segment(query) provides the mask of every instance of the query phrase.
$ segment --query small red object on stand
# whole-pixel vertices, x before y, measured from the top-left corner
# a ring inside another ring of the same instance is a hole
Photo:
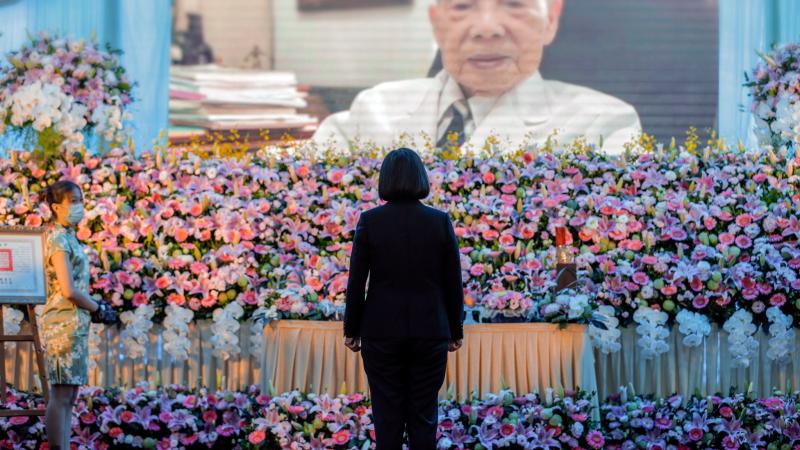
[[[576,265],[573,261],[572,256],[567,245],[568,230],[564,227],[556,227],[556,257],[557,261],[556,268],[557,272],[556,277],[556,293],[572,287],[577,282]]]

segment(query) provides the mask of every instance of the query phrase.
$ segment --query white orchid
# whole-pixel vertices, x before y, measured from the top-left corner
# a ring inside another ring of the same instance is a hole
[[[667,352],[670,348],[666,340],[669,335],[669,330],[664,326],[667,322],[668,316],[664,311],[657,311],[647,306],[641,306],[634,314],[634,320],[638,325],[636,329],[640,336],[638,344],[642,352],[642,356],[646,359],[654,358],[662,354]]]
[[[163,336],[164,344],[164,349],[170,356],[176,360],[181,361],[187,360],[189,352],[191,348],[191,343],[188,338],[189,330],[189,326],[194,316],[194,312],[190,309],[179,306],[174,303],[171,303],[165,308],[166,314],[163,324],[164,328]]]
[[[753,322],[753,318],[751,313],[743,309],[739,309],[727,320],[723,326],[724,330],[729,333],[728,338],[729,349],[733,362],[733,367],[749,367],[751,363],[755,358],[758,352],[759,342],[753,337],[757,331],[757,327]]]
[[[123,344],[123,350],[125,355],[133,359],[142,357],[145,353],[149,341],[150,331],[153,326],[152,318],[155,312],[152,305],[146,304],[137,307],[134,311],[125,311],[120,315],[120,319],[124,326],[120,336]]]

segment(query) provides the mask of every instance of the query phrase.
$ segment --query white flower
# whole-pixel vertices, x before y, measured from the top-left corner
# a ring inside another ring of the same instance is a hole
[[[752,314],[745,309],[739,309],[727,320],[723,326],[724,330],[729,333],[728,338],[729,349],[733,362],[733,367],[749,367],[751,362],[757,355],[759,344],[757,340],[753,337],[758,328],[752,323]]]
[[[215,356],[219,357],[226,360],[240,353],[238,330],[240,326],[239,320],[245,312],[238,302],[231,302],[223,308],[216,309],[213,313],[212,336],[211,341],[214,348],[213,352]]]
[[[459,176],[458,172],[454,171],[452,171],[447,174],[447,179],[448,183],[453,183],[459,180]]]
[[[187,336],[189,333],[189,323],[193,320],[194,312],[190,309],[181,307],[171,302],[166,309],[166,315],[163,323],[164,329],[163,335],[164,345],[164,350],[176,360],[181,361],[188,359],[188,354],[191,347],[191,343]]]
[[[669,346],[665,339],[669,336],[669,332],[665,326],[668,318],[667,314],[662,311],[658,311],[646,306],[641,306],[634,314],[634,321],[639,324],[636,329],[640,337],[637,345],[642,349],[642,357],[646,359],[651,359],[669,351]]]
[[[149,339],[149,333],[153,325],[151,320],[154,315],[154,309],[152,305],[145,304],[138,307],[133,311],[126,311],[120,314],[120,320],[125,326],[121,333],[121,338],[125,355],[134,359],[144,356]]]
[[[568,312],[568,319],[575,319],[581,317],[589,306],[589,297],[581,294],[571,295],[568,298],[569,309]]]
[[[20,325],[23,318],[23,313],[17,309],[13,308],[9,306],[2,306],[3,316],[3,321],[4,333],[7,335],[17,335],[20,331]],[[1,342],[0,345],[4,345]]]
[[[792,326],[793,321],[792,317],[783,313],[779,307],[771,307],[767,309],[767,316],[771,324],[769,327],[769,333],[771,337],[768,344],[767,356],[770,360],[778,362],[780,364],[787,364],[791,359],[791,355],[794,347],[795,337],[795,333]]]
[[[602,353],[607,354],[619,351],[621,347],[619,340],[621,333],[618,327],[619,322],[615,315],[615,311],[613,307],[609,305],[601,305],[594,314],[594,318],[602,321],[606,327],[605,330],[595,326],[590,323],[589,330],[589,335],[594,347],[598,348]]]
[[[251,346],[250,353],[252,355],[256,355],[260,363],[263,358],[263,334],[264,326],[273,320],[277,320],[279,317],[276,307],[273,305],[268,308],[262,306],[255,310],[252,315],[252,323],[250,326],[250,342]]]
[[[90,326],[90,330],[88,338],[89,368],[91,369],[97,367],[97,363],[103,356],[100,346],[103,340],[102,334],[105,329],[105,324],[91,323]]]
[[[682,341],[685,346],[692,347],[698,346],[703,343],[703,338],[710,334],[711,328],[708,318],[704,315],[686,310],[682,310],[677,314],[676,319],[679,325],[679,330],[684,336]]]

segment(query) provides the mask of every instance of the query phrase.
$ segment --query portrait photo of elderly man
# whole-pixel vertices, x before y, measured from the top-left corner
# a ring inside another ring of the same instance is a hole
[[[382,83],[358,93],[349,110],[332,114],[323,121],[313,137],[316,142],[346,145],[357,139],[382,145],[390,145],[400,136],[419,136],[424,132],[439,148],[448,144],[448,136],[458,136],[457,143],[475,148],[482,148],[488,137],[494,136],[513,145],[542,144],[555,132],[559,143],[568,143],[580,137],[597,146],[598,151],[614,154],[623,152],[623,144],[641,133],[641,125],[636,110],[629,104],[617,98],[586,87],[541,78],[539,70],[547,46],[556,38],[564,0],[434,0],[427,11],[444,68],[432,77]],[[586,52],[591,52],[591,43],[587,42]]]

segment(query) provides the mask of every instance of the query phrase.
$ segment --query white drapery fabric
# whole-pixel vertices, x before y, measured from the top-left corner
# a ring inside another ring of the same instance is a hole
[[[552,353],[549,361],[540,360],[545,353],[520,346],[519,339],[529,333],[488,328],[498,325],[475,325],[484,328],[483,333],[467,334],[464,350],[448,362],[448,376],[442,391],[454,383],[457,393],[473,391],[476,387],[481,393],[500,389],[500,372],[513,370],[515,375],[502,377],[504,385],[525,390],[536,390],[563,378],[563,385],[589,386],[595,379],[600,400],[618,391],[620,386],[633,386],[637,393],[665,396],[677,393],[687,396],[697,392],[703,394],[726,393],[732,388],[744,392],[751,384],[755,395],[768,396],[774,388],[789,391],[800,388],[800,352],[794,352],[787,364],[776,364],[767,357],[769,335],[760,330],[756,335],[759,342],[758,356],[748,368],[733,368],[727,341],[727,333],[715,325],[700,347],[685,347],[677,327],[673,328],[667,340],[671,350],[651,360],[642,358],[635,327],[622,328],[621,352],[605,355],[599,352],[578,352],[578,339],[569,357]],[[193,387],[241,389],[270,380],[278,388],[297,388],[337,392],[342,386],[340,381],[323,386],[322,379],[344,379],[347,391],[367,391],[360,357],[346,350],[341,342],[340,322],[280,321],[266,326],[262,363],[250,344],[249,323],[245,322],[239,331],[241,355],[226,361],[212,355],[211,321],[201,320],[190,325],[191,354],[188,362],[173,361],[163,349],[162,328],[157,324],[151,332],[146,356],[133,360],[121,356],[119,329],[103,330],[101,346],[102,356],[90,373],[90,384],[102,386],[132,386],[142,381],[158,384],[178,383]],[[9,382],[23,390],[34,390],[39,387],[30,343],[8,344],[6,348],[6,374]],[[520,375],[531,368],[520,363],[530,354],[537,355],[532,367],[541,372],[544,363],[561,371],[551,374]],[[507,324],[499,327],[524,327],[533,325]],[[544,383],[536,385],[529,381],[538,377]],[[797,333],[795,348],[800,348],[800,333]],[[328,361],[316,368],[313,361]],[[29,332],[27,325],[23,324],[21,333]],[[563,369],[568,367],[583,368],[579,371]],[[550,343],[564,345],[559,339]],[[595,367],[593,372],[585,367]]]

